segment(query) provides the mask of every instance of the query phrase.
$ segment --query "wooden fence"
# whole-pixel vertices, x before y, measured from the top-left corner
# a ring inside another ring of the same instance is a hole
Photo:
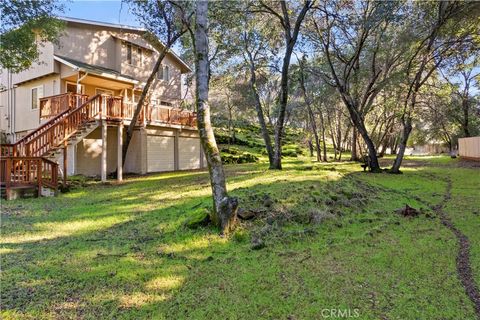
[[[476,160],[480,161],[480,136],[475,137],[461,138],[458,141],[459,149],[459,153],[460,157],[467,159]]]

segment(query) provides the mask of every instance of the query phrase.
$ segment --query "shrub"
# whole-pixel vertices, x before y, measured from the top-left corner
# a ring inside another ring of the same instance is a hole
[[[222,158],[222,162],[226,164],[231,164],[250,163],[256,162],[260,159],[258,157],[250,153],[246,152],[240,152],[238,149],[234,148],[229,148],[227,152],[223,151],[226,149],[222,149],[221,158]],[[231,149],[234,149],[233,154]]]

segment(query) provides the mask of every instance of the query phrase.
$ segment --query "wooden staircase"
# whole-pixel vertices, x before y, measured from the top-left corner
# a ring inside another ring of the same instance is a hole
[[[0,145],[0,190],[8,199],[12,198],[12,192],[21,189],[34,188],[38,195],[44,195],[56,192],[58,187],[59,167],[58,163],[67,146],[77,144],[99,126],[102,121],[120,122],[132,119],[136,105],[129,103],[125,103],[122,97],[118,97],[103,95],[96,95],[90,98],[84,95],[67,94],[41,98],[40,103],[40,115],[42,119],[49,118],[51,119],[15,143]],[[138,120],[139,125],[151,124],[164,125],[164,124],[190,127],[196,127],[196,113],[173,108],[155,107],[145,105],[142,110]],[[66,179],[66,172],[60,172],[62,176]]]
[[[104,119],[109,108],[114,113],[113,96],[109,98],[101,95],[96,95],[76,108],[63,111],[14,144],[5,144],[0,146],[0,187],[7,199],[14,198],[13,191],[32,188],[36,189],[37,195],[48,194],[50,189],[55,193],[58,187],[58,175],[59,167],[57,162],[60,154],[66,146],[76,144],[98,127],[99,120]]]

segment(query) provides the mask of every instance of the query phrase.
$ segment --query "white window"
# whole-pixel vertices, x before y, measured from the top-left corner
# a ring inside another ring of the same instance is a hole
[[[136,64],[141,67],[143,63],[142,49],[139,46],[136,51],[137,51]]]
[[[170,80],[169,67],[167,66],[162,66],[164,65],[160,66],[158,71],[157,74],[157,79],[160,80],[168,81]]]
[[[43,97],[43,86],[39,86],[31,88],[31,110],[38,109],[39,105],[39,99]]]
[[[157,72],[157,79],[159,80],[163,80],[164,73],[163,72],[163,66],[160,66]]]
[[[163,76],[164,74],[163,80],[168,81],[170,80],[169,69],[168,65],[167,67],[166,65],[164,68]]]

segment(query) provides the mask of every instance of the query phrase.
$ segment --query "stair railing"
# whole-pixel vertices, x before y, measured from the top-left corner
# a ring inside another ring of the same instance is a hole
[[[29,135],[15,143],[13,153],[14,156],[42,156],[53,148],[57,146],[78,130],[83,124],[91,120],[100,113],[102,96],[96,95],[88,100],[80,106],[72,110],[68,110],[47,122]]]

